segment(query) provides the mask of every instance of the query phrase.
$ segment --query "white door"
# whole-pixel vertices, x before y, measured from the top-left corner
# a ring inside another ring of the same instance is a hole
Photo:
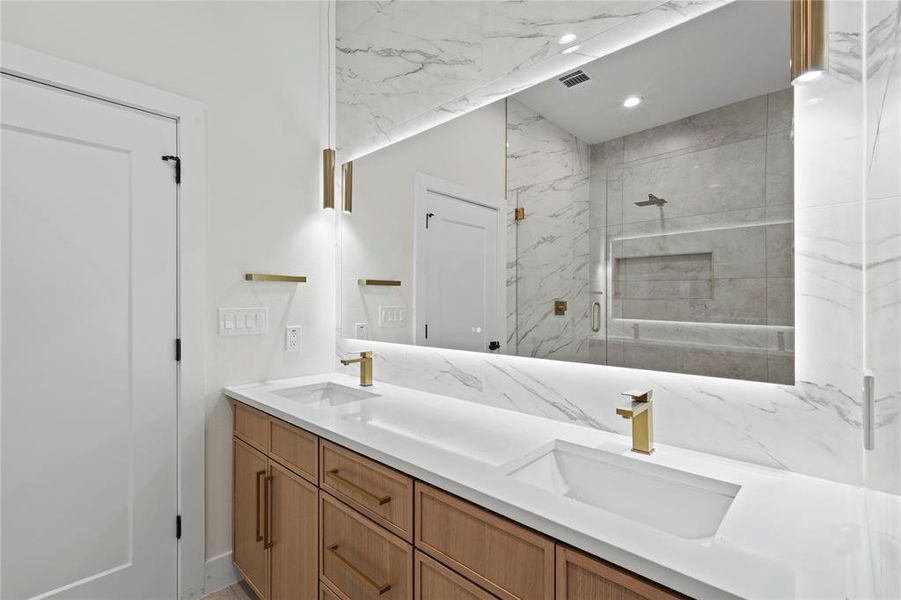
[[[420,212],[417,239],[417,343],[421,345],[482,352],[499,350],[503,339],[501,302],[502,276],[498,229],[500,218],[499,209],[478,202],[458,189],[452,196],[437,188],[442,186],[430,185],[421,187],[419,192],[423,197],[417,204]]]
[[[3,75],[0,144],[2,164],[0,271],[2,354],[2,483],[2,561],[1,598],[163,599],[177,597],[176,511],[177,499],[176,283],[176,193],[172,164],[160,158],[176,153],[176,125],[173,120]]]

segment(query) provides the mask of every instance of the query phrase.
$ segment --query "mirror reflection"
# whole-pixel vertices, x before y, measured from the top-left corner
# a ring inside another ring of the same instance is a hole
[[[781,383],[794,383],[793,177],[792,92],[789,82],[789,17],[787,3],[737,2],[353,161],[353,212],[342,219],[342,336],[353,338]]]

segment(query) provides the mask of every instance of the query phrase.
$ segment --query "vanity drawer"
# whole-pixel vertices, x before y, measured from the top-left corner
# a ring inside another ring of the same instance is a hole
[[[553,541],[485,510],[425,484],[416,482],[415,546],[460,574],[477,583],[503,600],[550,600],[554,598],[555,545]]]
[[[409,600],[412,596],[412,547],[367,519],[328,494],[320,490],[320,578],[348,599]]]
[[[587,598],[602,600],[688,600],[688,597],[663,587],[615,566],[573,549],[557,545],[557,600],[581,600]]]
[[[301,475],[314,484],[318,486],[318,437],[276,418],[270,418],[269,422],[270,456],[279,462]]]
[[[257,410],[238,401],[234,401],[234,435],[265,453],[269,452],[269,416],[264,412]]]
[[[334,593],[325,583],[320,583],[319,587],[320,591],[319,596],[320,600],[343,600],[339,596]]]
[[[493,596],[418,550],[415,550],[414,563],[414,579],[415,583],[414,600],[496,600],[496,596]]]
[[[322,439],[320,445],[320,459],[321,487],[360,511],[412,544],[413,502],[413,480],[409,477]]]

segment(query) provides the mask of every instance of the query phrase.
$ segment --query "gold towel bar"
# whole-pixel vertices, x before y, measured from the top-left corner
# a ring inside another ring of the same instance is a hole
[[[399,280],[391,280],[369,279],[358,279],[358,285],[375,286],[401,286],[402,282]]]
[[[296,276],[272,274],[250,273],[246,273],[244,277],[245,281],[287,282],[302,283],[307,281],[307,276]]]

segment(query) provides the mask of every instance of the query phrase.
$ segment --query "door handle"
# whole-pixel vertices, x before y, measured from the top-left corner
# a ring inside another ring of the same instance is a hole
[[[593,332],[597,332],[600,330],[601,322],[601,307],[599,302],[595,302],[592,304],[591,321],[591,328]]]
[[[263,537],[261,523],[261,513],[260,509],[261,503],[261,477],[267,473],[265,469],[256,472],[256,541],[258,542],[263,541]]]
[[[264,543],[264,549],[268,549],[273,546],[272,531],[272,518],[273,486],[274,476],[271,475],[265,478],[265,489],[264,520],[265,524]]]

